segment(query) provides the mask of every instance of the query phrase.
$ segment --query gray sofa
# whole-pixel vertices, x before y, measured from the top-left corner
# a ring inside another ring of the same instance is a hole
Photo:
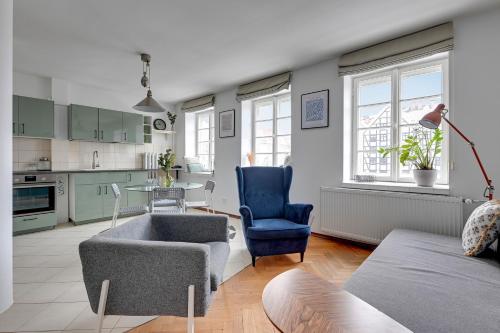
[[[203,316],[207,311],[213,294],[221,283],[224,269],[229,254],[228,231],[228,217],[223,215],[198,215],[146,214],[117,227],[99,234],[81,243],[79,248],[83,271],[84,280],[92,310],[98,312],[101,289],[104,280],[109,280],[109,291],[104,303],[104,314],[135,315],[161,315],[188,316],[188,286],[194,286],[194,316]]]
[[[393,230],[344,285],[344,289],[357,296],[394,319],[414,332],[444,333],[459,332],[500,332],[500,265],[491,251],[480,258],[464,256],[460,238],[451,237],[408,230]]]

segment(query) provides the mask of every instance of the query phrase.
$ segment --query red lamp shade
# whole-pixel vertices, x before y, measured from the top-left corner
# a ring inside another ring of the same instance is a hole
[[[442,119],[442,112],[445,108],[445,104],[440,104],[432,111],[427,114],[419,121],[420,125],[429,129],[435,129],[439,127]]]

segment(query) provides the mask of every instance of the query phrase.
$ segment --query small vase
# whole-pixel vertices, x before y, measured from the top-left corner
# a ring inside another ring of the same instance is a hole
[[[173,183],[173,177],[169,174],[168,173],[163,177],[162,181],[163,179],[163,186],[166,187],[171,187]]]
[[[428,187],[432,187],[434,184],[437,178],[437,170],[421,170],[413,169],[413,174],[415,181],[418,186]]]

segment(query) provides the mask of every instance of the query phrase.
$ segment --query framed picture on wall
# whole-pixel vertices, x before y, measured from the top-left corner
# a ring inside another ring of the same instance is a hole
[[[219,112],[219,138],[235,137],[235,109]]]
[[[301,95],[301,128],[306,129],[328,127],[329,125],[329,89],[313,92]]]

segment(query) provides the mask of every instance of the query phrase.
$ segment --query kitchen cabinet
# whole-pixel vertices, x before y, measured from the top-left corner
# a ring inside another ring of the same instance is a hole
[[[82,221],[99,219],[103,217],[102,202],[102,195],[103,195],[101,186],[96,184],[77,184],[74,189],[75,210],[73,218],[74,222],[78,222]]]
[[[99,141],[111,143],[122,142],[123,138],[123,126],[122,128],[123,119],[122,112],[105,109],[99,109]]]
[[[72,104],[68,110],[68,136],[70,140],[94,141],[112,143],[120,143],[144,144],[144,135],[143,116],[139,114],[129,113],[94,107]]]
[[[56,226],[57,221],[57,217],[55,213],[46,213],[42,214],[39,214],[13,217],[13,231],[14,235],[22,234],[23,233],[43,230],[52,229]]]
[[[99,112],[99,108],[90,107],[81,105],[71,104],[68,109],[68,135],[70,140],[98,141]]]
[[[127,203],[127,207],[136,207],[145,205],[149,205],[149,197],[148,193],[136,191],[130,191],[124,190],[128,192]],[[148,177],[148,172],[129,172],[127,175],[127,186],[132,186],[141,185],[145,184]]]
[[[139,114],[129,113],[123,113],[123,142],[127,143],[144,144],[144,133],[143,116]]]
[[[70,218],[76,224],[88,223],[97,220],[110,219],[114,213],[115,199],[111,185],[114,183],[118,185],[121,195],[120,208],[133,207],[149,204],[147,193],[137,192],[130,192],[125,189],[126,186],[137,185],[141,185],[145,183],[149,173],[141,171],[121,172],[104,172],[96,171],[89,173],[79,173],[70,175]]]
[[[13,95],[13,135],[16,136],[18,135],[18,129],[19,115],[19,111],[18,106],[19,96]]]
[[[54,138],[54,101],[46,100],[21,96],[13,96],[13,135],[25,137],[46,138]]]

